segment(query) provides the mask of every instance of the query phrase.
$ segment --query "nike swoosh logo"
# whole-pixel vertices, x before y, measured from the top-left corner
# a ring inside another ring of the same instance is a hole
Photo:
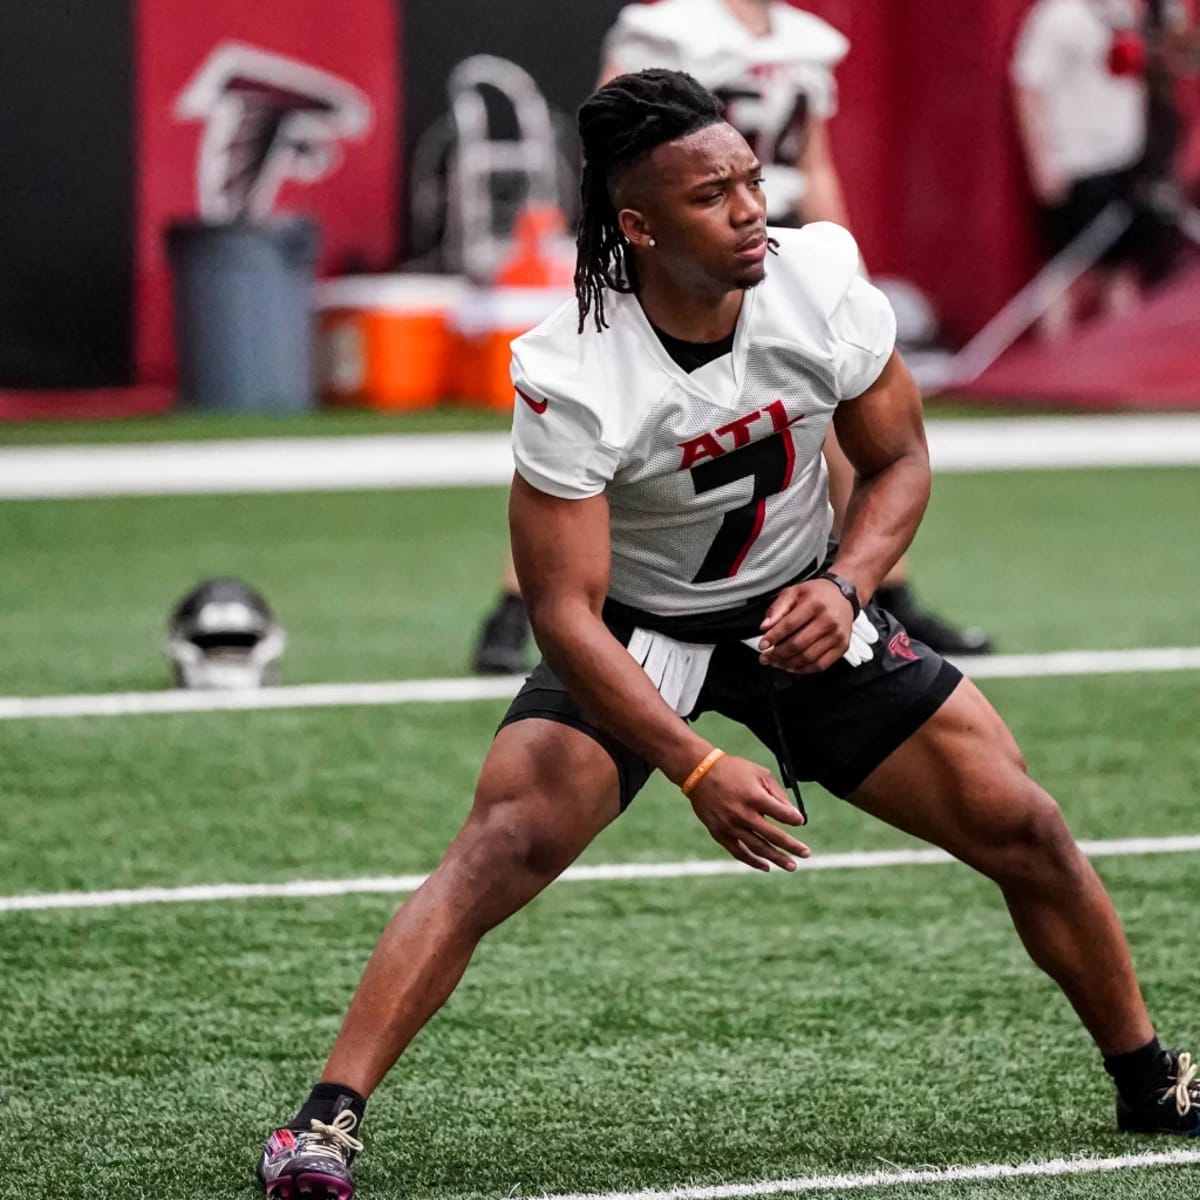
[[[543,400],[539,401],[535,400],[519,388],[515,390],[534,412],[540,415],[546,412],[548,405],[548,400]]]

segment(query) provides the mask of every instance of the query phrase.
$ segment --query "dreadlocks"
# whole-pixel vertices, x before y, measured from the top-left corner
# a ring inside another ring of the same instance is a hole
[[[583,330],[588,313],[592,313],[597,330],[605,328],[604,289],[630,293],[636,284],[634,265],[618,223],[611,192],[623,172],[652,149],[724,120],[719,102],[691,76],[677,71],[653,69],[619,76],[592,94],[579,109],[578,122],[584,157],[581,185],[581,213],[577,235],[577,256],[574,282],[579,310],[579,332]]]

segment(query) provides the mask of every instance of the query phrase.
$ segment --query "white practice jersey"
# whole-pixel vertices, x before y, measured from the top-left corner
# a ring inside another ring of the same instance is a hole
[[[517,470],[532,487],[556,497],[575,500],[605,494],[609,502],[612,554],[609,596],[625,604],[662,616],[690,615],[731,607],[783,585],[824,555],[833,520],[821,447],[838,402],[859,396],[877,380],[894,347],[896,321],[886,298],[860,275],[858,246],[845,228],[817,222],[799,230],[771,229],[780,249],[766,259],[766,280],[746,293],[730,353],[688,374],[668,355],[634,295],[605,292],[608,327],[598,332],[590,314],[581,334],[574,300],[513,344],[512,375],[515,387],[513,446]]]
[[[1115,76],[1108,65],[1114,28],[1134,28],[1138,9],[1127,0],[1107,0],[1102,6],[1093,0],[1037,0],[1027,15],[1015,49],[1011,73],[1018,86],[1041,95],[1048,155],[1059,172],[1070,181],[1129,167],[1139,159],[1146,145],[1146,84],[1141,76]]]
[[[655,4],[632,4],[622,10],[604,45],[604,61],[626,72],[658,67],[687,71],[722,101],[728,122],[740,131],[764,164],[764,185],[772,220],[794,212],[804,190],[804,179],[795,166],[806,140],[810,118],[830,118],[836,110],[836,87],[833,72],[850,47],[844,35],[822,20],[782,2],[771,5],[771,33],[755,38],[733,15],[721,0],[663,0]]]

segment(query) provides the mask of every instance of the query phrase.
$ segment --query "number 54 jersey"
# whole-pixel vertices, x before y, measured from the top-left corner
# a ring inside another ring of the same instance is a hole
[[[661,616],[686,616],[730,607],[780,587],[823,557],[833,521],[821,447],[838,402],[860,396],[877,380],[894,348],[895,320],[886,298],[860,276],[858,247],[846,229],[818,222],[799,230],[771,229],[779,250],[766,258],[766,280],[745,294],[731,352],[688,374],[670,358],[633,294],[605,292],[608,328],[597,330],[590,314],[580,334],[574,300],[513,343],[512,376],[515,387],[513,446],[516,469],[529,485],[556,498],[579,499],[605,494],[609,505],[612,555],[609,596],[622,603]]]

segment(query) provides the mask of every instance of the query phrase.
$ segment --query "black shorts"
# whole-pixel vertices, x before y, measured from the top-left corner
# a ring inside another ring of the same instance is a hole
[[[1110,268],[1126,264],[1137,266],[1147,284],[1157,282],[1168,275],[1176,237],[1174,227],[1142,199],[1137,169],[1128,169],[1076,179],[1062,202],[1042,208],[1042,222],[1046,250],[1055,256],[1068,246],[1112,203],[1120,201],[1132,206],[1133,218],[1130,226],[1102,258],[1102,263]]]
[[[718,643],[690,720],[713,710],[747,727],[778,759],[790,762],[799,780],[815,780],[841,798],[853,792],[882,761],[938,710],[958,684],[962,673],[921,642],[911,641],[898,620],[873,603],[865,609],[880,635],[872,660],[855,668],[841,660],[821,674],[798,676],[759,664],[757,652],[734,639]],[[652,767],[591,720],[544,661],[535,668],[512,703],[499,728],[527,718],[543,718],[576,728],[602,745],[617,765],[622,810],[628,805],[652,773]],[[787,746],[778,745],[776,714]],[[629,630],[613,629],[624,643]]]

